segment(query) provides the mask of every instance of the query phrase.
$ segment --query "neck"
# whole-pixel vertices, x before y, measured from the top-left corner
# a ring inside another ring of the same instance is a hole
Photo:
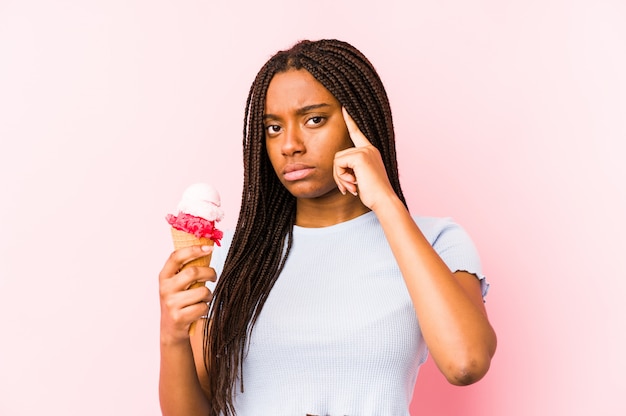
[[[296,225],[309,228],[317,228],[329,226],[344,222],[355,218],[371,210],[363,205],[360,199],[348,193],[345,195],[338,193],[332,198],[320,198],[308,199],[302,198],[297,200],[296,213]]]

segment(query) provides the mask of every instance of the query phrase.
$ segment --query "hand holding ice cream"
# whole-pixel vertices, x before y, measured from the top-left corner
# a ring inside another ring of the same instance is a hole
[[[223,211],[220,207],[220,195],[213,186],[203,183],[197,183],[190,186],[184,191],[183,196],[177,207],[178,215],[168,214],[165,219],[172,226],[171,231],[175,249],[196,245],[204,245],[211,246],[215,243],[219,246],[223,233],[215,227],[215,223],[221,221],[224,215]],[[211,252],[208,255],[186,263],[183,268],[191,266],[210,266]],[[191,288],[202,286],[204,282],[198,282],[193,284]],[[194,333],[195,321],[190,326],[190,334]]]

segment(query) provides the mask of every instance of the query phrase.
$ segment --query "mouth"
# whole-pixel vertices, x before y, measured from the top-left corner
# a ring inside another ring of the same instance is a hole
[[[310,166],[303,164],[298,163],[296,164],[289,164],[285,166],[282,172],[283,178],[287,181],[295,181],[303,179],[313,172],[314,168]]]

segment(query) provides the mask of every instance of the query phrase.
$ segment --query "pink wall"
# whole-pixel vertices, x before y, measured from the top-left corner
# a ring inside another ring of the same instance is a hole
[[[414,414],[496,416],[626,414],[624,401],[626,360],[623,251],[626,228],[626,173],[623,144],[626,137],[626,5],[620,1],[348,1],[323,0],[310,5],[289,1],[250,2],[242,12],[240,2],[172,1],[9,1],[0,2],[0,179],[2,192],[0,246],[0,415],[157,415],[158,337],[157,274],[171,246],[164,218],[188,182],[211,181],[222,191],[228,226],[234,226],[240,195],[240,138],[245,94],[257,70],[269,55],[301,38],[338,37],[352,42],[371,58],[387,85],[395,115],[402,176],[413,212],[453,217],[467,228],[479,247],[492,286],[487,305],[500,342],[490,373],[478,384],[465,388],[448,387],[430,361],[422,370],[412,408]]]

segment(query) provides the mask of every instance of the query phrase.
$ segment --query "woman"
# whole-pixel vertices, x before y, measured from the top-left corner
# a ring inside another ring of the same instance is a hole
[[[487,371],[496,347],[496,336],[488,321],[483,301],[487,288],[473,244],[462,229],[447,219],[416,217],[409,215],[399,182],[391,110],[382,82],[366,57],[348,43],[335,40],[301,41],[289,50],[277,53],[260,70],[249,92],[244,121],[244,184],[240,215],[234,234],[223,241],[224,251],[215,251],[212,266],[181,269],[182,264],[213,249],[199,246],[174,251],[160,273],[161,317],[161,362],[160,395],[162,411],[167,415],[308,415],[407,415],[418,370],[429,352],[450,383],[464,386],[480,379]],[[185,290],[195,281],[215,281],[220,278],[213,294],[206,288]],[[188,335],[189,324],[208,314],[204,321],[204,334]]]

